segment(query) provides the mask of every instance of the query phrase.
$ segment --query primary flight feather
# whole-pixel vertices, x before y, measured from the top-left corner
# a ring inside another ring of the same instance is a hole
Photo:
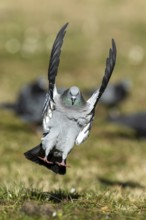
[[[48,70],[48,74],[49,86],[44,105],[43,110],[43,136],[39,145],[25,153],[26,158],[41,165],[43,165],[50,169],[54,172],[60,174],[65,174],[67,165],[66,164],[66,160],[68,155],[72,149],[75,144],[79,145],[88,137],[91,127],[93,119],[95,112],[95,108],[106,87],[108,83],[114,68],[116,60],[116,47],[115,42],[112,38],[112,46],[109,51],[109,55],[106,61],[106,66],[104,76],[100,88],[96,90],[90,98],[86,101],[83,97],[79,88],[74,86],[66,90],[61,94],[58,93],[55,83],[56,78],[60,60],[61,49],[68,24],[67,22],[59,31],[55,40],[53,46],[51,53],[49,66]]]

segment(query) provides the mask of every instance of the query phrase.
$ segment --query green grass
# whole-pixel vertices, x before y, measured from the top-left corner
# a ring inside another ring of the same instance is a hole
[[[81,146],[74,148],[68,158],[68,162],[71,166],[64,177],[56,175],[44,168],[32,163],[24,158],[23,153],[40,142],[41,133],[36,133],[32,127],[26,124],[10,112],[0,110],[0,153],[1,157],[0,164],[0,219],[20,219],[24,220],[35,219],[75,219],[79,220],[86,219],[110,219],[146,219],[146,149],[145,140],[135,139],[133,131],[106,123],[105,118],[108,112],[102,106],[98,106],[90,136]],[[127,78],[132,80],[133,86],[131,96],[120,107],[121,112],[127,113],[146,109],[145,95],[146,81],[145,53],[146,49],[145,38],[145,14],[146,2],[130,1],[99,0],[83,1],[43,1],[43,5],[39,0],[12,1],[4,0],[0,2],[0,14],[1,18],[0,35],[0,102],[15,100],[17,93],[22,86],[41,75],[46,77],[50,50],[57,32],[64,23],[70,21],[63,47],[59,72],[57,79],[57,85],[61,87],[68,87],[72,85],[78,85],[81,89],[99,86],[104,70],[105,61],[111,42],[111,38],[116,39],[118,54],[116,67],[110,82]]]
[[[67,191],[60,189],[48,192],[45,192],[37,189],[25,188],[21,185],[17,186],[10,189],[6,187],[1,189],[0,193],[1,197],[1,207],[0,209],[3,214],[3,219],[8,218],[9,216],[13,219],[32,219],[40,219],[40,217],[43,219],[47,218],[56,217],[56,219],[120,219],[135,219],[135,217],[138,219],[143,219],[146,217],[145,210],[145,199],[142,199],[140,204],[138,200],[141,196],[140,190],[133,190],[133,194],[129,189],[122,190],[121,187],[116,187],[111,189],[102,187],[97,187],[96,191],[87,191],[80,193]],[[143,218],[140,217],[143,215]]]

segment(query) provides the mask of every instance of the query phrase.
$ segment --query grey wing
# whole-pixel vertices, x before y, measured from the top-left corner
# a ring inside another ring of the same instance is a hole
[[[102,82],[100,88],[94,92],[92,96],[88,99],[87,103],[89,104],[89,111],[94,111],[95,108],[97,103],[104,92],[107,86],[113,71],[115,66],[116,60],[116,45],[114,39],[112,39],[112,48],[110,48],[109,53],[109,55],[107,59],[106,60],[106,66],[104,76],[102,80]]]
[[[60,30],[57,35],[55,40],[53,46],[51,53],[49,65],[48,72],[49,87],[49,91],[50,97],[52,100],[53,102],[53,93],[55,82],[55,78],[56,78],[59,65],[60,62],[61,48],[63,44],[63,40],[66,32],[66,29],[68,25],[68,23],[66,23]]]
[[[43,109],[43,127],[44,133],[49,132],[49,122],[52,117],[53,111],[55,108],[55,104],[51,99],[49,93],[48,94],[47,92],[46,97]]]
[[[56,88],[55,83],[55,78],[56,78],[59,65],[61,52],[61,48],[63,44],[63,40],[66,32],[66,30],[68,23],[66,23],[60,30],[57,35],[52,48],[48,70],[48,74],[49,86],[48,92],[46,95],[46,97],[43,108],[43,114],[42,112],[43,118],[43,127],[45,132],[49,131],[48,130],[48,124],[50,120],[52,117],[53,111],[55,108],[55,104],[54,100],[57,95],[59,95]]]
[[[109,55],[107,59],[106,60],[106,66],[104,76],[102,80],[102,82],[100,88],[93,93],[93,94],[87,101],[86,109],[84,109],[84,111],[85,117],[87,121],[85,125],[81,131],[78,135],[76,140],[76,144],[78,145],[82,143],[88,136],[91,128],[93,119],[94,117],[96,104],[97,104],[100,98],[104,92],[107,86],[113,71],[115,66],[116,60],[116,45],[114,40],[112,38],[112,48],[110,48],[109,53]]]

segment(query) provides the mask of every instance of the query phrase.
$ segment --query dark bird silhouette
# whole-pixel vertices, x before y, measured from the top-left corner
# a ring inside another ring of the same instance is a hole
[[[110,122],[125,126],[129,128],[134,130],[137,137],[142,138],[142,137],[146,137],[146,112],[135,112],[137,113],[133,113],[125,115],[111,115],[106,119]]]
[[[23,87],[20,91],[15,102],[13,103],[2,103],[0,104],[0,108],[5,109],[12,111],[19,117],[30,124],[39,125],[42,123],[42,107],[45,100],[46,93],[47,89],[46,82],[43,78],[40,78],[36,80],[32,82],[31,82]]]

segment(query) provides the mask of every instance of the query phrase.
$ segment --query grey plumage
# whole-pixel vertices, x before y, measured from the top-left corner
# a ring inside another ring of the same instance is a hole
[[[41,144],[25,153],[26,158],[45,166],[55,172],[55,173],[64,174],[66,173],[66,160],[68,155],[72,149],[75,144],[79,145],[88,137],[91,127],[95,111],[96,105],[103,93],[108,83],[114,68],[116,60],[116,46],[114,40],[112,40],[112,47],[109,51],[109,56],[106,61],[106,66],[104,76],[100,88],[96,90],[90,98],[86,102],[83,97],[78,87],[74,86],[66,90],[61,94],[59,94],[56,88],[55,84],[55,80],[57,73],[63,41],[65,35],[67,24],[65,24],[58,33],[52,48],[48,73],[49,84],[49,88],[44,105],[43,112],[43,123],[44,135],[41,140]]]

